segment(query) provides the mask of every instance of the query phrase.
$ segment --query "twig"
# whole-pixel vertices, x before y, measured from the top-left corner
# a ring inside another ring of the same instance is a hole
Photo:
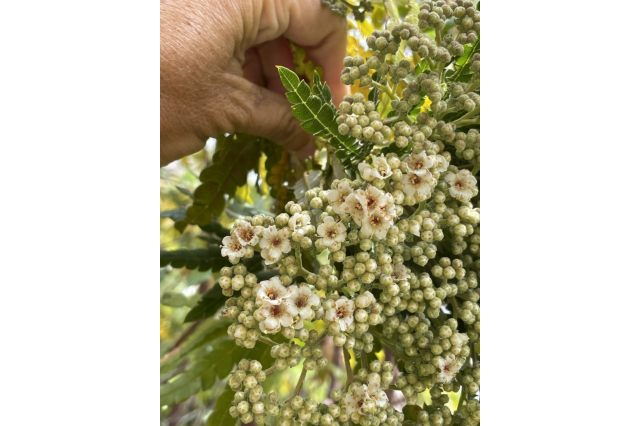
[[[304,381],[306,376],[307,370],[303,368],[303,369],[300,376],[296,386],[294,390],[294,394],[285,402],[285,404],[293,399],[293,397],[297,396],[300,392]]]

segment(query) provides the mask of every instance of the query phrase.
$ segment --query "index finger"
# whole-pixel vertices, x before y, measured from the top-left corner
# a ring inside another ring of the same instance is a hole
[[[280,34],[261,34],[265,36],[274,38],[282,35],[305,49],[308,57],[316,66],[322,66],[324,73],[323,78],[329,85],[332,92],[334,104],[339,104],[347,93],[347,89],[340,79],[343,66],[343,59],[346,54],[347,38],[347,23],[346,19],[339,17],[322,5],[320,0],[273,0],[273,11],[277,17],[278,24],[276,32]]]

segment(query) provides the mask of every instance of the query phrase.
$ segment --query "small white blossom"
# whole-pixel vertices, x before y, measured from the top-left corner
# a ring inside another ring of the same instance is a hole
[[[362,223],[361,231],[364,236],[370,237],[374,236],[380,240],[386,237],[388,229],[391,227],[392,223],[386,215],[379,210],[374,210],[373,213],[366,216]]]
[[[346,228],[344,224],[340,222],[336,222],[334,218],[330,216],[324,217],[323,223],[319,224],[317,230],[318,235],[322,238],[323,244],[327,247],[331,247],[339,244],[345,241],[347,233]]]
[[[291,296],[286,302],[293,305],[297,308],[299,317],[294,326],[298,329],[303,327],[303,320],[309,320],[314,318],[314,312],[312,308],[320,305],[320,297],[312,291],[307,285],[302,284],[299,286],[290,286]]]
[[[375,374],[368,380],[368,386],[367,393],[370,398],[375,401],[376,405],[381,408],[385,407],[389,402],[388,398],[386,394],[380,387],[380,380],[379,375]]]
[[[358,411],[359,414],[365,414],[362,409],[364,402],[368,399],[367,390],[367,385],[363,384],[362,385],[352,386],[349,392],[345,396],[346,413],[350,416],[353,412]]]
[[[259,237],[264,229],[262,226],[253,226],[248,222],[244,220],[238,220],[235,224],[233,234],[243,246],[247,245],[254,246],[258,243]]]
[[[448,169],[449,163],[445,158],[444,156],[440,155],[436,155],[435,157],[437,161],[437,162],[436,170],[441,173],[446,171]]]
[[[403,187],[403,192],[408,196],[414,196],[417,194],[428,196],[431,192],[432,189],[429,183],[432,174],[426,175],[419,175],[412,172],[408,172],[407,174],[403,175],[402,179]]]
[[[310,217],[308,214],[296,213],[289,219],[288,225],[290,229],[295,233],[300,233],[298,234],[304,235],[304,231],[303,229],[305,226],[310,224]]]
[[[330,321],[334,322],[338,322],[341,330],[345,332],[354,321],[353,314],[355,309],[355,305],[353,301],[342,297],[335,302],[335,305],[326,312],[325,317]]]
[[[259,283],[259,288],[256,295],[256,301],[262,301],[262,305],[279,305],[288,298],[291,294],[288,289],[283,286],[278,276],[274,276],[268,280],[263,281]]]
[[[432,176],[429,170],[435,163],[436,159],[432,156],[427,156],[425,152],[421,150],[421,152],[412,154],[406,158],[407,168],[409,171],[421,176]]]
[[[274,334],[280,331],[282,327],[289,327],[293,324],[295,315],[298,315],[298,310],[294,305],[287,303],[279,305],[274,305],[266,304],[255,312],[255,317],[259,322],[259,326],[261,331],[268,334]]]
[[[222,256],[229,257],[229,260],[232,262],[243,257],[247,252],[247,250],[252,250],[244,247],[234,234],[230,236],[226,236],[223,240],[223,245],[221,251]]]
[[[477,181],[470,171],[465,169],[461,169],[456,173],[450,172],[443,178],[450,186],[449,191],[451,196],[462,201],[469,201],[473,194],[472,188],[475,188]]]
[[[363,179],[368,181],[372,181],[377,178],[386,179],[391,176],[391,168],[387,162],[386,158],[382,155],[378,157],[374,157],[372,166],[365,162],[359,164],[358,167],[360,173]]]
[[[289,253],[291,250],[291,244],[288,238],[289,234],[288,228],[283,228],[279,230],[273,225],[268,228],[264,229],[262,238],[260,241],[261,255],[266,260],[265,264],[271,264],[277,262],[282,257],[283,253]]]
[[[337,189],[327,191],[327,199],[328,203],[333,209],[337,214],[343,215],[347,213],[344,209],[343,206],[347,198],[353,191],[348,181],[344,181],[339,183]]]
[[[341,206],[342,211],[346,212],[354,221],[357,225],[361,225],[367,211],[366,207],[367,205],[367,200],[365,196],[364,191],[358,190],[348,195],[345,201]]]
[[[403,264],[394,264],[394,269],[391,275],[391,276],[394,280],[396,282],[404,280],[408,280],[410,277],[409,269]]]
[[[450,353],[443,359],[438,359],[438,368],[440,368],[441,372],[437,374],[437,381],[440,383],[449,383],[455,376],[464,364],[464,358],[457,359],[454,355]]]

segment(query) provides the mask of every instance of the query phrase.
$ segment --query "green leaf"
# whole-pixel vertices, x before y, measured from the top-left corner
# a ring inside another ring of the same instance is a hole
[[[192,395],[198,392],[202,387],[202,376],[214,374],[218,378],[225,378],[231,371],[235,362],[241,358],[247,350],[236,345],[235,342],[227,337],[223,337],[212,342],[213,350],[193,364],[184,372],[172,378],[160,388],[160,395],[161,405],[168,405],[183,401]]]
[[[217,313],[225,304],[226,298],[222,293],[222,290],[219,285],[215,285],[214,287],[204,294],[202,298],[198,303],[186,316],[184,322],[186,323],[207,318]]]
[[[176,268],[180,268],[184,267],[191,270],[195,270],[204,271],[213,269],[218,270],[228,265],[228,259],[222,256],[220,247],[210,247],[205,249],[188,250],[184,249],[172,251],[160,251],[160,268],[169,265]]]
[[[464,48],[464,52],[456,61],[456,73],[455,77],[452,81],[463,81],[468,80],[470,64],[470,60],[474,54],[480,51],[480,38],[479,36],[475,43],[470,46],[465,44]]]
[[[285,88],[289,91],[295,91],[299,84],[300,80],[296,73],[284,67],[278,67],[278,71],[282,82]]]
[[[300,80],[294,72],[278,65],[278,71],[284,86],[297,96],[287,94],[288,99],[292,106],[294,116],[302,122],[301,126],[308,133],[327,138],[328,142],[336,151],[336,156],[340,161],[346,171],[352,175],[357,168],[357,164],[365,158],[367,153],[361,149],[361,145],[354,137],[339,134],[336,119],[338,112],[332,102],[332,97],[330,89],[326,83],[321,82],[318,73],[314,72],[313,80],[314,84],[311,90],[313,95],[309,94],[309,85],[305,82]]]
[[[234,195],[238,187],[245,185],[248,172],[253,169],[257,169],[261,151],[261,139],[253,136],[241,134],[232,134],[228,136],[221,136],[217,138],[216,150],[213,156],[211,165],[203,170],[200,175],[201,184],[193,193],[193,205],[188,208],[184,220],[177,221],[174,226],[178,231],[183,232],[187,225],[193,223],[200,225],[206,225],[210,223],[214,215],[219,216],[223,211],[226,203],[224,195]]]
[[[210,343],[216,339],[227,335],[227,330],[232,321],[226,318],[218,318],[220,319],[209,318],[201,323],[192,334],[191,333],[179,347],[179,354],[162,361],[160,369],[161,373],[166,374],[187,358],[191,354],[205,344]]]
[[[235,426],[239,421],[236,417],[235,419],[228,413],[234,398],[235,393],[228,385],[216,401],[215,406],[213,411],[207,419],[206,426]]]

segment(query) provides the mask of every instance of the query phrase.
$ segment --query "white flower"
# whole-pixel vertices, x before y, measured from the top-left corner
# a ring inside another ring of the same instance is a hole
[[[264,229],[263,227],[259,226],[253,226],[248,222],[244,220],[238,220],[235,225],[233,233],[241,244],[244,246],[247,245],[254,246],[259,242],[259,237]]]
[[[364,193],[366,201],[366,211],[369,215],[378,208],[385,206],[388,201],[388,199],[385,192],[375,187],[376,186],[369,185]],[[391,196],[391,203],[393,203],[393,199]]]
[[[376,301],[376,300],[372,293],[368,291],[363,292],[365,293],[359,295],[356,299],[355,303],[358,308],[366,308]]]
[[[387,396],[385,392],[380,388],[380,382],[379,375],[375,374],[374,377],[369,378],[367,393],[370,398],[375,401],[376,405],[381,408],[385,407],[389,401]]]
[[[364,236],[370,237],[375,235],[376,238],[380,240],[386,237],[388,229],[391,227],[392,223],[388,218],[382,211],[378,210],[374,210],[372,213],[366,216],[362,223],[361,231]]]
[[[407,174],[403,175],[402,179],[403,187],[403,192],[408,196],[414,196],[416,193],[421,195],[428,196],[431,192],[431,187],[429,183],[432,174],[424,175],[419,175],[412,172],[408,172]]]
[[[391,168],[387,162],[384,156],[380,155],[379,157],[374,157],[372,166],[365,162],[359,164],[358,167],[360,173],[363,179],[368,181],[372,181],[377,178],[385,179],[391,177]]]
[[[307,285],[302,284],[299,286],[290,286],[291,296],[286,302],[295,306],[298,311],[299,319],[294,326],[297,328],[302,328],[303,324],[302,320],[308,320],[313,318],[314,314],[312,307],[316,307],[320,305],[320,297],[312,291]]]
[[[364,191],[359,190],[348,195],[345,201],[341,206],[342,211],[347,212],[357,225],[361,225],[367,211],[366,207],[367,205],[367,200],[365,196]]]
[[[353,316],[355,305],[353,301],[342,297],[336,301],[334,306],[327,310],[325,317],[330,321],[334,322],[338,322],[341,330],[346,331],[348,327],[352,324],[354,320]]]
[[[412,154],[412,155],[406,158],[407,168],[409,171],[421,176],[431,176],[429,169],[434,165],[436,160],[434,156],[427,156],[425,152],[421,150],[421,152]]]
[[[436,171],[440,172],[444,172],[448,169],[449,163],[442,155],[436,155],[435,157],[437,161]]]
[[[323,223],[319,224],[317,230],[318,235],[322,238],[322,242],[326,247],[330,247],[338,244],[345,241],[347,232],[344,224],[340,222],[336,222],[334,218],[330,216],[324,218]]]
[[[391,276],[394,280],[396,282],[404,280],[408,280],[410,278],[410,274],[408,268],[402,264],[394,264],[394,269],[391,275]]]
[[[384,215],[390,220],[397,217],[396,206],[393,197],[390,193],[386,192],[382,192],[377,198],[377,204],[376,208]]]
[[[346,199],[353,191],[348,181],[344,181],[339,183],[337,189],[333,190],[329,190],[327,193],[327,200],[329,204],[337,214],[343,215],[343,214],[347,213],[342,206]]]
[[[473,194],[472,188],[475,188],[477,181],[470,171],[465,169],[461,169],[456,173],[450,172],[443,178],[450,186],[449,191],[451,196],[462,201],[469,201]]]
[[[229,257],[229,260],[233,262],[237,259],[241,258],[246,254],[249,249],[244,247],[234,234],[230,236],[226,236],[223,240],[223,245],[221,251],[222,256]]]
[[[278,276],[274,276],[268,280],[263,281],[259,283],[259,288],[256,295],[256,300],[262,301],[263,306],[270,305],[279,305],[288,298],[291,294],[288,289],[283,286]]]
[[[368,413],[374,413],[378,407],[381,408],[385,407],[388,403],[388,398],[385,392],[380,387],[380,382],[379,375],[374,373],[367,384],[352,386],[348,393],[345,396],[344,400],[346,407],[346,411],[349,416],[356,411],[361,415],[365,415]]]
[[[273,225],[268,228],[264,229],[262,238],[259,244],[262,249],[261,254],[265,260],[265,264],[271,264],[277,262],[282,257],[283,253],[289,253],[291,250],[291,245],[288,238],[289,234],[288,228],[283,228],[279,230]]]
[[[358,413],[363,414],[362,407],[366,399],[368,399],[367,390],[367,385],[363,384],[362,385],[352,386],[349,392],[345,396],[346,411],[349,416],[354,412],[358,410]]]
[[[255,312],[255,317],[259,322],[260,330],[265,333],[274,334],[280,331],[281,327],[289,327],[293,324],[295,315],[298,315],[298,310],[294,305],[287,303],[279,305],[274,305],[266,304]]]
[[[307,214],[295,213],[290,219],[288,224],[290,229],[294,232],[304,235],[304,231],[303,229],[305,226],[310,224],[310,216]]]
[[[440,383],[449,383],[455,376],[464,364],[464,358],[457,359],[453,354],[449,354],[443,359],[438,359],[438,366],[441,370],[441,372],[437,374],[437,381]]]

